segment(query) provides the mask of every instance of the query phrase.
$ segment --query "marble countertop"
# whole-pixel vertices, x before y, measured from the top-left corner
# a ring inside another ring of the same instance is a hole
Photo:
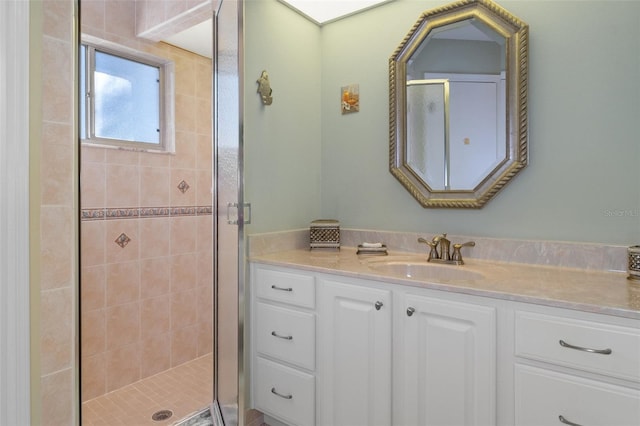
[[[426,281],[389,274],[375,270],[368,264],[386,259],[392,260],[396,257],[419,256],[419,254],[390,251],[388,256],[357,255],[355,248],[343,247],[339,250],[313,250],[303,249],[291,250],[251,257],[249,261],[276,266],[289,267],[316,272],[338,274],[345,276],[438,290],[551,306],[630,318],[640,319],[640,282],[629,281],[625,272],[609,272],[470,259],[465,259],[465,266],[443,265],[448,268],[461,268],[482,274],[482,278],[470,280],[431,280]]]

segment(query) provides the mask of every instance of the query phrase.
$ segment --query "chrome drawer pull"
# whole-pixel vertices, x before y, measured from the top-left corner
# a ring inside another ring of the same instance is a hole
[[[277,392],[275,388],[276,387],[272,387],[271,392],[272,393],[284,399],[288,399],[289,400],[293,398],[293,397],[291,394],[287,395],[282,394]]]
[[[407,316],[412,316],[415,312],[415,308],[411,307],[408,307],[406,311]]]
[[[576,346],[569,344],[562,340],[559,340],[559,344],[564,347],[577,350],[591,353],[608,355],[612,353],[612,350],[608,348],[606,349],[595,349],[587,348]]]
[[[273,336],[281,339],[288,340],[292,340],[293,338],[293,336],[285,336],[277,334],[275,331],[272,331],[271,334]]]
[[[568,420],[561,415],[559,415],[559,421],[564,424],[572,426],[582,426],[582,425],[575,423],[572,422]]]
[[[287,288],[279,287],[275,285],[272,285],[271,288],[275,290],[285,291],[289,292],[293,291],[293,288]]]
[[[382,302],[378,301],[374,304],[376,310],[380,310],[382,308],[383,304]]]

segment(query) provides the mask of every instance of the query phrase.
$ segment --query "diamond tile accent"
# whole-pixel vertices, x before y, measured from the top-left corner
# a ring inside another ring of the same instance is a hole
[[[115,241],[120,247],[124,248],[131,240],[125,233],[122,233]]]
[[[190,187],[186,181],[183,180],[179,183],[178,188],[182,193],[186,193],[186,192]]]

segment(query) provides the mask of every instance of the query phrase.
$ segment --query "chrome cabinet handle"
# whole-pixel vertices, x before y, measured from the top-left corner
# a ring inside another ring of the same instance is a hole
[[[582,425],[572,422],[568,420],[561,415],[559,415],[559,421],[564,424],[571,426],[582,426]]]
[[[559,344],[563,347],[577,350],[592,353],[599,354],[608,355],[612,353],[612,350],[608,348],[606,349],[594,349],[577,346],[576,346],[569,344],[562,340],[559,340]]]
[[[383,304],[382,302],[378,301],[377,301],[374,306],[375,306],[376,310],[380,310],[382,308]]]
[[[271,392],[272,393],[284,399],[288,399],[289,400],[293,398],[293,395],[291,394],[285,395],[280,393],[276,391],[275,387],[272,387]]]
[[[277,285],[272,285],[271,288],[275,290],[285,291],[289,292],[293,291],[293,288],[289,287],[287,288],[281,287],[275,286]]]
[[[292,340],[293,338],[293,336],[289,335],[290,336],[279,335],[276,331],[272,331],[271,334],[273,336],[281,339],[288,340]]]
[[[411,307],[410,307],[406,309],[407,316],[412,316],[415,312],[415,308]]]

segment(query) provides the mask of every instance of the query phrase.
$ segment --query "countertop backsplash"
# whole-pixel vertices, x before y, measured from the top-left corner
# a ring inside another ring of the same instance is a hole
[[[462,243],[475,240],[475,247],[466,247],[462,249],[463,258],[471,258],[501,262],[508,262],[602,271],[614,271],[623,272],[627,270],[627,246],[621,246],[587,243],[506,239],[501,239],[447,234],[447,238],[453,243]],[[390,251],[419,253],[423,251],[427,255],[428,247],[417,242],[419,236],[429,240],[436,234],[353,229],[341,228],[340,233],[341,246],[354,247],[364,242],[385,244]],[[249,235],[249,257],[291,250],[309,248],[309,228]]]

